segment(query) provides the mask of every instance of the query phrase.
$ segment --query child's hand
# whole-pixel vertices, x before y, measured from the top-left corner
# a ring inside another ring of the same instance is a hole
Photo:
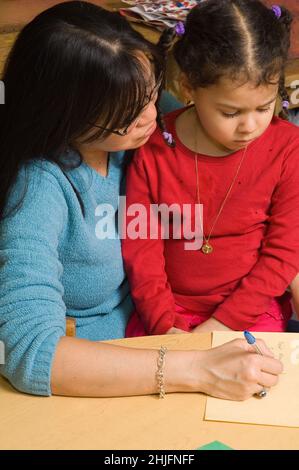
[[[175,327],[171,327],[166,333],[167,334],[184,334],[188,332],[185,331]]]
[[[295,312],[296,312],[298,319],[299,317],[299,274],[297,274],[297,275],[293,280],[290,285],[292,296],[292,300]]]
[[[203,333],[215,331],[231,331],[231,329],[222,323],[215,319],[216,318],[211,317],[211,318],[196,327],[192,330],[192,333]]]

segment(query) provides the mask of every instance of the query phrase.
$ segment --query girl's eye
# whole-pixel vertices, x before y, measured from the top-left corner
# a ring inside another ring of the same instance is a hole
[[[260,112],[267,112],[272,108],[268,107],[267,108],[259,109],[257,110]]]
[[[234,113],[228,113],[222,112],[222,115],[227,118],[233,118],[237,116],[238,114],[239,116],[239,111],[238,111]]]
[[[227,118],[233,118],[239,115],[240,113],[240,111],[238,111],[234,113],[228,113],[222,112],[222,115]],[[258,109],[256,110],[261,113],[270,111],[271,109],[271,107],[266,107],[268,108]]]

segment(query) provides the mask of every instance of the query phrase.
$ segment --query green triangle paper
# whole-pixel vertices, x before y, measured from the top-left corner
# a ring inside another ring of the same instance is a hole
[[[207,444],[203,446],[196,449],[197,450],[232,450],[232,448],[224,444],[219,441],[214,441],[212,442]]]

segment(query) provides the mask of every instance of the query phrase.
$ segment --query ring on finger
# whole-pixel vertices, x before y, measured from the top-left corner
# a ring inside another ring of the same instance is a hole
[[[261,391],[255,394],[257,396],[260,398],[263,398],[267,396],[267,390],[263,387]]]

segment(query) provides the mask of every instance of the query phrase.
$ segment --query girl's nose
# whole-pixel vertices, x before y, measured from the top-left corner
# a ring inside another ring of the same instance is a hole
[[[254,116],[250,115],[246,115],[248,116],[244,116],[243,120],[239,124],[238,129],[239,133],[249,135],[249,134],[253,134],[256,130],[257,127],[256,122],[254,118]]]

